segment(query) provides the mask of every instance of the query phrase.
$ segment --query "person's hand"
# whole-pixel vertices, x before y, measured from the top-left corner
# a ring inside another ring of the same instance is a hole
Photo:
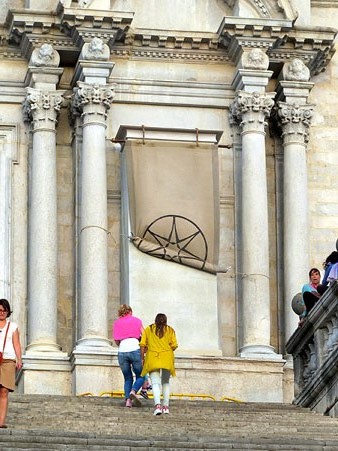
[[[16,362],[16,369],[19,370],[21,369],[23,365],[21,359],[18,359]]]

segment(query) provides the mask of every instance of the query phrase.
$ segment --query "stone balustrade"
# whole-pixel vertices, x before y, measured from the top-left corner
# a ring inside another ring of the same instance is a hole
[[[306,318],[303,326],[295,331],[286,344],[286,349],[288,353],[293,355],[295,384],[295,393],[294,404],[310,408],[325,415],[338,416],[338,293],[338,283],[336,280],[324,294]]]

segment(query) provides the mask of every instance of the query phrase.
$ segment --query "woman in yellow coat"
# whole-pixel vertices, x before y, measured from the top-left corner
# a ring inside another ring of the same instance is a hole
[[[173,328],[167,324],[167,318],[165,314],[159,312],[155,319],[155,323],[150,325],[144,331],[140,343],[141,353],[143,365],[142,375],[149,373],[152,386],[155,408],[154,415],[169,414],[170,381],[170,375],[175,376],[174,355],[174,351],[178,346],[175,332]],[[163,405],[162,407],[160,401],[161,393],[161,384],[163,395]]]

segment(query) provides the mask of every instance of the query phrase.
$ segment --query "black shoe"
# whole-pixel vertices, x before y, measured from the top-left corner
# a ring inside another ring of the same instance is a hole
[[[148,395],[147,390],[141,390],[139,394],[145,399],[149,399]]]

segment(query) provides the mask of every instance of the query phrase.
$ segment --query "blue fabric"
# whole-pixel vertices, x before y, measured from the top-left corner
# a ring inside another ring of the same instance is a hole
[[[304,286],[303,284],[302,290],[302,294],[304,294],[304,292],[313,292],[313,291],[317,292],[317,290],[309,284],[305,284]]]
[[[333,265],[333,264],[329,263],[331,264],[328,264],[325,270],[324,277],[322,283],[322,285],[326,286],[328,283],[327,279],[331,269]]]
[[[145,378],[141,376],[142,368],[141,352],[139,348],[138,350],[133,351],[129,352],[124,352],[118,353],[118,361],[122,372],[124,377],[124,387],[125,399],[129,399],[130,391],[133,389],[137,393],[142,386]],[[135,375],[135,381],[133,384],[133,372]]]

